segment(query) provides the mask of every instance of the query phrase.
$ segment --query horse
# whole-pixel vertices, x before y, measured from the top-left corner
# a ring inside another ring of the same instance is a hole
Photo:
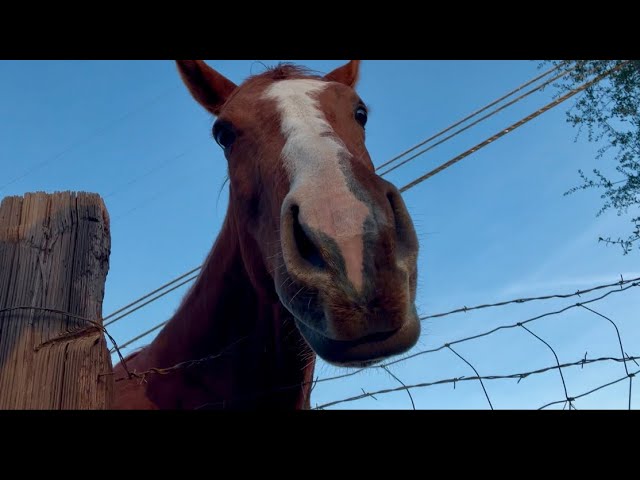
[[[166,325],[149,345],[125,358],[115,369],[115,409],[309,409],[316,355],[336,366],[364,367],[409,350],[416,344],[421,330],[415,304],[417,273],[418,239],[410,216],[397,188],[377,175],[364,142],[369,109],[355,91],[361,62],[353,60],[324,75],[287,62],[250,77],[238,86],[201,60],[176,60],[177,69],[191,96],[215,118],[211,133],[228,162],[229,203],[224,223],[196,281]]]

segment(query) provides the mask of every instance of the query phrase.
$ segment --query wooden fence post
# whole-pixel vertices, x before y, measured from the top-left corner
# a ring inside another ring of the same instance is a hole
[[[0,204],[0,409],[109,409],[113,394],[112,364],[102,329],[102,304],[110,251],[109,218],[103,202],[98,194],[66,192],[48,194],[28,193],[23,197],[5,197]]]

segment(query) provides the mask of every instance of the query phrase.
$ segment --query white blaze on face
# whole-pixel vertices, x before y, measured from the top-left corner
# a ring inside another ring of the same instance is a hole
[[[331,84],[324,81],[305,79],[276,81],[266,90],[265,97],[276,101],[281,118],[281,130],[286,141],[282,152],[283,162],[291,184],[290,194],[295,196],[300,208],[300,219],[308,226],[334,239],[340,249],[346,265],[347,277],[358,291],[362,288],[363,243],[364,223],[369,213],[367,205],[356,197],[349,188],[344,165],[340,166],[340,157],[348,158],[348,151],[334,133],[320,108],[317,96]]]

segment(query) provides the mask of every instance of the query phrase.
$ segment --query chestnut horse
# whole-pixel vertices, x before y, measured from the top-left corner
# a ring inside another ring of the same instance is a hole
[[[324,76],[317,76],[303,68],[284,63],[249,78],[240,87],[201,61],[177,61],[178,71],[194,99],[217,118],[211,132],[227,158],[230,183],[228,210],[221,231],[196,281],[171,319],[150,345],[126,358],[129,372],[150,372],[128,378],[121,363],[115,367],[116,409],[196,409],[200,408],[291,409],[308,408],[316,354],[336,366],[365,366],[408,350],[418,341],[420,326],[415,306],[418,242],[414,228],[398,189],[377,175],[365,145],[366,106],[354,90],[359,74],[359,61],[351,61]]]

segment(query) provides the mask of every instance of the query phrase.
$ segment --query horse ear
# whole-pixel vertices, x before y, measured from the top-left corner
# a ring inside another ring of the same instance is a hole
[[[232,93],[237,87],[234,83],[210,67],[203,60],[176,60],[178,69],[183,81],[196,101],[214,115],[218,115],[220,109]]]
[[[351,60],[346,64],[337,68],[325,76],[326,80],[342,83],[352,88],[354,88],[359,78],[359,72],[360,60]]]

